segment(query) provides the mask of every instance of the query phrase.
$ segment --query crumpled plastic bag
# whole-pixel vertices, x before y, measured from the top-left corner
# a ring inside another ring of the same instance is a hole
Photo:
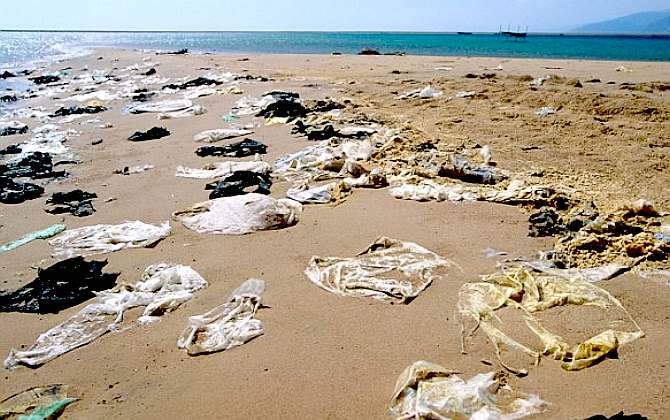
[[[322,185],[310,188],[306,182],[295,184],[292,188],[287,191],[287,197],[298,202],[305,204],[336,204],[342,202],[351,192],[351,187],[341,180],[340,182],[332,182]]]
[[[173,213],[173,218],[180,221],[186,228],[201,233],[232,235],[241,235],[260,230],[282,229],[298,223],[302,209],[302,205],[294,200],[284,199],[275,199],[255,192],[243,195],[220,198],[196,204],[191,208]]]
[[[211,143],[242,136],[245,136],[253,133],[253,131],[248,130],[244,129],[232,128],[226,128],[220,129],[207,130],[197,134],[194,137],[194,141],[199,142],[206,142]]]
[[[536,395],[525,395],[514,391],[507,385],[494,372],[479,374],[466,381],[457,376],[457,372],[426,361],[417,361],[405,369],[398,379],[388,413],[395,419],[401,420],[418,419],[460,419],[489,420],[516,419],[544,412],[548,405]]]
[[[143,313],[137,320],[141,325],[157,321],[159,317],[178,308],[182,304],[192,298],[195,292],[208,286],[208,282],[189,266],[162,263],[147,267],[140,281],[133,285],[119,285],[106,291],[98,292],[94,301],[67,320],[40,335],[29,349],[24,351],[11,350],[4,363],[6,368],[14,368],[20,365],[37,367],[61,355],[91,342],[110,331],[116,331],[123,321],[125,312],[133,307],[144,307]]]
[[[49,244],[55,248],[52,255],[62,257],[82,256],[114,252],[126,248],[151,247],[170,234],[170,226],[168,220],[159,226],[144,223],[140,221],[126,221],[116,225],[102,224],[83,227],[75,229],[67,230],[58,236],[50,240]]]
[[[510,348],[524,353],[532,358],[538,363],[542,355],[561,361],[561,367],[566,370],[579,370],[595,364],[620,347],[644,336],[643,332],[618,300],[606,291],[578,277],[565,277],[549,275],[533,274],[523,267],[508,268],[499,273],[482,277],[483,282],[465,284],[461,287],[457,307],[462,319],[462,342],[464,351],[466,342],[480,328],[487,334],[494,346],[501,364],[512,372],[525,373],[525,369],[517,369],[507,366],[502,359],[501,347]],[[547,330],[533,314],[564,305],[586,305],[621,312],[622,318],[611,324],[620,325],[622,320],[629,320],[635,331],[624,331],[617,329],[608,329],[580,343],[570,344],[561,337]],[[531,331],[535,333],[544,345],[544,349],[533,349],[518,342],[501,331],[502,321],[495,312],[505,306],[522,311],[526,324]]]
[[[56,224],[44,229],[28,233],[22,237],[7,243],[0,246],[0,254],[13,250],[28,243],[38,239],[47,239],[52,237],[64,231],[67,227],[63,224]]]
[[[466,190],[462,185],[442,185],[429,180],[425,180],[416,185],[410,184],[404,184],[394,187],[389,190],[390,194],[395,198],[407,200],[422,201],[427,201],[431,200],[440,201],[475,201],[477,198],[477,194]]]
[[[190,117],[194,116],[203,115],[207,113],[207,109],[203,106],[199,105],[195,105],[178,111],[163,113],[157,115],[157,119],[162,120],[169,119]]]
[[[269,174],[272,169],[271,165],[267,162],[259,161],[240,162],[238,161],[224,161],[220,162],[216,162],[201,169],[190,168],[182,166],[178,166],[175,175],[177,177],[204,179],[211,179],[224,177],[238,171],[246,171],[255,172],[261,174]]]
[[[366,249],[353,258],[321,257],[313,256],[304,272],[312,283],[332,293],[343,296],[372,298],[389,302],[408,303],[431,284],[432,280],[441,276],[434,271],[451,265],[446,259],[414,243],[401,241],[385,237],[379,237]]]
[[[53,385],[33,387],[19,393],[11,396],[0,402],[0,419],[35,420],[54,420],[59,417],[67,406],[78,399],[71,396],[70,390],[68,386],[63,384],[53,384]]]
[[[213,309],[204,314],[189,317],[189,324],[177,341],[177,347],[186,350],[188,354],[192,356],[200,354],[227,350],[245,343],[250,340],[263,334],[263,326],[260,320],[254,319],[261,302],[261,297],[265,287],[263,280],[251,278],[246,281],[231,293],[228,302]]]
[[[184,110],[193,106],[192,101],[185,99],[180,99],[178,100],[168,100],[153,102],[134,104],[127,107],[126,111],[133,114],[148,113],[167,113]]]

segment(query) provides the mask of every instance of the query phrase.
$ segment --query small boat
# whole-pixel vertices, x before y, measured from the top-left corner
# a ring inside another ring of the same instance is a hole
[[[470,35],[474,34],[472,32],[458,31],[457,34],[460,35]]]

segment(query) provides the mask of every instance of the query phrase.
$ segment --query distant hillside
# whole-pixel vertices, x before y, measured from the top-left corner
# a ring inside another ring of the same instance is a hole
[[[588,24],[574,29],[573,32],[594,33],[652,33],[657,34],[666,33],[670,33],[670,10],[655,12],[645,12],[633,14],[611,20]]]

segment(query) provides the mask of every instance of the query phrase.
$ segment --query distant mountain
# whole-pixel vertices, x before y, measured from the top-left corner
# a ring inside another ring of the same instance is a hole
[[[610,20],[585,25],[574,29],[573,32],[592,33],[652,33],[657,34],[670,33],[670,9],[665,11],[649,12],[644,12],[633,14]]]

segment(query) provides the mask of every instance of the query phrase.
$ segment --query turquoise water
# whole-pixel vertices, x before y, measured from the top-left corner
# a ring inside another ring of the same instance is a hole
[[[565,58],[611,60],[670,61],[670,36],[645,37],[641,36],[614,36],[529,34],[527,38],[517,41],[495,34],[482,34],[464,35],[441,33],[379,33],[273,32],[119,32],[114,33],[96,32],[0,32],[0,67],[17,67],[27,63],[84,54],[93,47],[115,47],[170,50],[186,48],[194,52],[252,53],[326,53],[339,52],[349,54],[355,53],[366,47],[376,49],[383,53],[400,51],[417,55],[457,56],[483,56],[545,58]]]

